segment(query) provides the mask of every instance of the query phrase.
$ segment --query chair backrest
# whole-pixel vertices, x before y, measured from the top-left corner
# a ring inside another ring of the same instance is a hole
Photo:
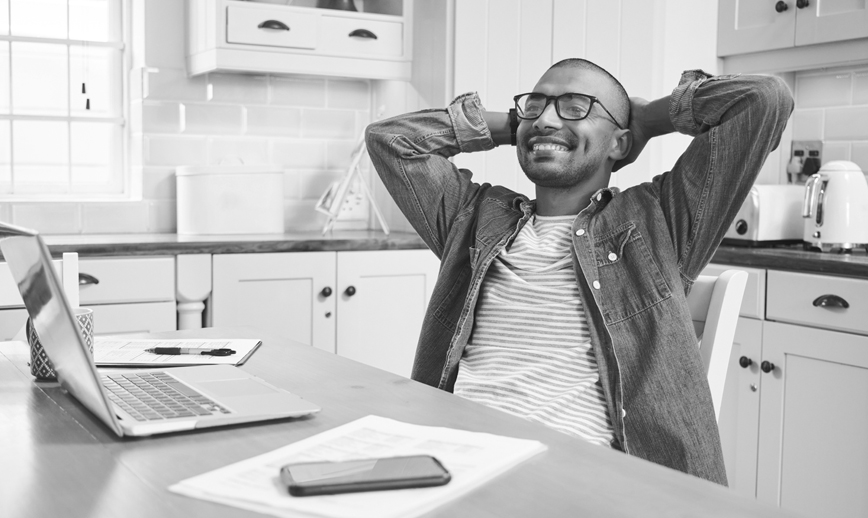
[[[748,276],[747,272],[740,270],[726,270],[717,277],[711,276],[698,276],[688,296],[688,303],[699,342],[700,352],[710,387],[716,418],[719,419],[730,356],[741,304]]]

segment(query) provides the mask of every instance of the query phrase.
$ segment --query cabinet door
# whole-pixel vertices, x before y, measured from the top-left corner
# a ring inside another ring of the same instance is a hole
[[[96,336],[172,331],[176,330],[177,315],[175,301],[165,301],[167,302],[112,304],[86,306],[93,310],[94,324],[94,332]]]
[[[797,9],[793,0],[720,0],[718,6],[719,11],[718,28],[718,56],[724,56],[791,47],[794,45],[794,39]],[[786,10],[779,12],[778,4],[786,6]]]
[[[739,319],[733,344],[719,420],[719,426],[729,487],[738,493],[752,498],[756,498],[756,480],[757,450],[759,427],[760,392],[761,377],[759,367],[761,355],[763,321],[743,317]],[[739,361],[743,356],[752,362],[746,367],[741,367]]]
[[[766,321],[763,332],[763,360],[774,364],[774,371],[763,374],[757,483],[757,496],[761,500],[811,516],[860,517],[868,516],[868,498],[864,495],[868,481],[868,337]]]
[[[338,256],[338,303],[337,353],[342,356],[404,376],[409,378],[425,311],[437,278],[439,261],[430,250],[394,250],[389,251],[340,252]]]
[[[808,2],[808,6],[802,9],[798,9],[796,20],[795,45],[805,45],[868,37],[868,4],[863,0],[824,0]]]
[[[335,295],[323,289],[335,290],[334,278],[336,265],[335,252],[303,252],[299,253],[280,253],[213,255],[213,288],[211,300],[212,323],[214,327],[248,326],[262,329],[334,353],[335,341]]]

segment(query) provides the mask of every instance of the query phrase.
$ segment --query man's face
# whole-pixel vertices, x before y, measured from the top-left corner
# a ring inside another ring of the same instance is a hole
[[[521,120],[517,132],[517,154],[521,167],[529,179],[538,186],[553,188],[570,188],[603,173],[605,164],[611,150],[613,136],[618,129],[602,108],[595,104],[586,118],[578,121],[563,120],[558,116],[553,100],[536,120]],[[578,68],[561,67],[548,70],[534,87],[533,92],[554,96],[570,92],[586,94],[597,97],[608,108],[616,106],[616,94],[610,83],[599,73]]]

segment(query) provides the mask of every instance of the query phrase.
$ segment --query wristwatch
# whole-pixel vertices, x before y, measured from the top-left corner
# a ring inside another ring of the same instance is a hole
[[[517,109],[513,108],[508,111],[509,124],[510,128],[510,141],[512,146],[515,146],[517,142],[517,138],[516,134],[519,121],[516,110]]]

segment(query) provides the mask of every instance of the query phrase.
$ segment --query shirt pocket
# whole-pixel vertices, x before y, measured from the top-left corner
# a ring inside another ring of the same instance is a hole
[[[627,319],[655,305],[671,296],[671,291],[651,252],[634,222],[630,221],[596,239],[594,248],[601,293],[599,301],[605,321],[610,324]]]

